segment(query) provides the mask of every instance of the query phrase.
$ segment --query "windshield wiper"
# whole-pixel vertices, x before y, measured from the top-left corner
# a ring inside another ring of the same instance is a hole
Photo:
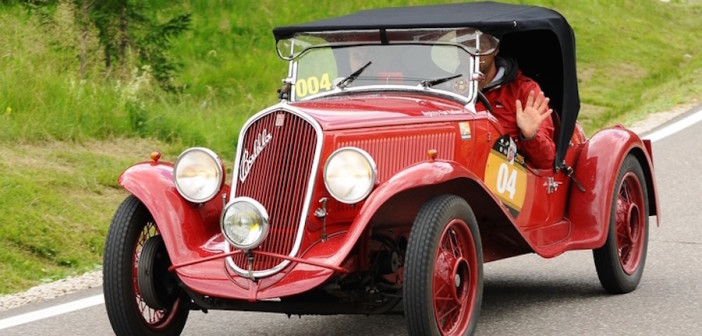
[[[337,85],[338,88],[343,89],[345,88],[355,80],[366,68],[372,64],[372,62],[370,61],[367,63],[362,67],[357,70],[347,77],[340,81]]]
[[[435,85],[441,84],[448,81],[459,77],[463,75],[461,73],[457,75],[430,80],[424,80],[420,82],[420,85],[425,88],[427,88],[431,87]]]

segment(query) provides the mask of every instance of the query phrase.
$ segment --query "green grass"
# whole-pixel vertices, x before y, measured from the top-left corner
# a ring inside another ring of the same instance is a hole
[[[121,168],[140,160],[145,160],[150,150],[158,150],[154,142],[142,140],[115,140],[80,143],[68,142],[44,142],[31,144],[13,143],[0,143],[0,214],[0,273],[5,281],[0,282],[0,293],[8,293],[37,283],[91,270],[99,266],[110,217],[126,194],[118,187],[116,179]]]
[[[192,12],[192,29],[174,41],[172,56],[184,65],[176,81],[187,87],[181,94],[167,94],[159,90],[147,69],[105,69],[94,34],[88,40],[89,54],[85,78],[78,77],[78,28],[66,6],[56,8],[50,25],[12,0],[0,5],[0,159],[0,279],[0,293],[11,293],[35,284],[100,267],[106,229],[117,206],[126,195],[115,183],[119,173],[134,162],[147,159],[150,150],[164,151],[164,159],[173,160],[182,148],[193,145],[211,147],[231,164],[240,126],[248,116],[277,101],[276,92],[288,67],[275,53],[272,31],[274,27],[345,14],[367,8],[438,3],[447,1],[373,0],[350,1],[196,0],[184,1],[150,0],[154,8],[161,8],[156,15],[163,19],[185,12]],[[576,32],[579,84],[582,103],[580,120],[588,133],[619,122],[629,124],[651,112],[666,110],[702,98],[702,3],[698,1],[620,0],[546,1],[506,1],[541,5],[559,10],[569,21]]]
[[[662,111],[702,96],[702,56],[700,52],[702,44],[702,28],[699,24],[699,19],[702,14],[702,4],[698,1],[672,1],[668,3],[657,1],[619,1],[572,2],[560,9],[563,14],[570,19],[576,33],[580,91],[582,104],[580,121],[590,133],[602,127],[618,122],[628,124],[650,112]],[[599,14],[595,15],[582,15],[588,12]]]

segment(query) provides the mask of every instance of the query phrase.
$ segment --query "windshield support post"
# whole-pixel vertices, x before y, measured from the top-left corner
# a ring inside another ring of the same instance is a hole
[[[389,43],[389,41],[387,35],[387,30],[383,28],[379,30],[380,36],[380,41],[382,45],[388,45]]]

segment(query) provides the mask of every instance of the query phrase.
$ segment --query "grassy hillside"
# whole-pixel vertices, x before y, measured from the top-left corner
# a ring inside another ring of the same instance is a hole
[[[56,6],[47,19],[27,10],[16,1],[3,1],[0,7],[0,159],[0,279],[0,294],[16,291],[40,282],[99,268],[106,231],[113,212],[125,195],[116,184],[117,175],[132,162],[147,159],[151,150],[164,150],[166,159],[172,160],[182,148],[192,145],[209,146],[226,158],[233,158],[239,126],[251,114],[276,101],[276,90],[288,68],[275,54],[271,28],[376,7],[438,3],[434,1],[367,0],[353,1],[191,0],[187,1],[150,0],[156,16],[163,19],[186,12],[193,13],[191,30],[174,41],[172,56],[184,65],[177,80],[187,88],[180,94],[167,94],[158,89],[146,68],[129,70],[116,74],[104,67],[94,34],[90,39],[87,77],[79,78],[77,61],[78,27],[68,6]],[[694,0],[613,0],[551,1],[506,1],[541,5],[556,9],[568,19],[576,33],[579,81],[582,101],[581,121],[589,132],[616,122],[628,123],[648,113],[661,110],[702,97],[702,2]]]

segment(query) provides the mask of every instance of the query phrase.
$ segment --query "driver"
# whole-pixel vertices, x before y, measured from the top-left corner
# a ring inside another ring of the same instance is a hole
[[[549,100],[535,81],[524,75],[518,67],[516,60],[497,56],[500,48],[496,47],[491,53],[480,57],[480,71],[485,75],[478,83],[479,88],[493,107],[494,115],[498,120],[507,134],[515,140],[518,149],[535,168],[542,169],[549,169],[553,167],[555,154],[555,145],[553,139],[554,129],[553,122],[550,117],[552,110],[548,104]]]
[[[355,71],[367,64],[369,60],[368,50],[363,47],[359,47],[353,48],[353,47],[349,49],[349,61],[351,72]]]

